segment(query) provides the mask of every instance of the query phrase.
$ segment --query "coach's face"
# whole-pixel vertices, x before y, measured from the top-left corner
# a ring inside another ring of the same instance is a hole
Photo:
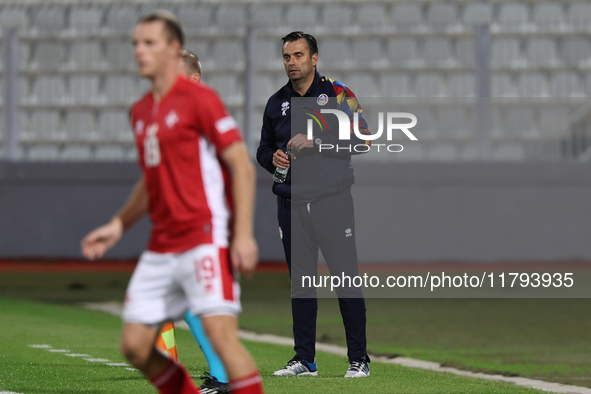
[[[165,68],[167,63],[174,59],[178,58],[178,54],[180,45],[177,40],[170,40],[164,26],[164,22],[160,21],[148,22],[138,24],[135,29],[133,42],[136,60],[138,66],[139,74],[144,77],[151,78],[160,73]]]
[[[307,80],[313,74],[318,58],[318,54],[311,55],[306,40],[302,38],[296,41],[286,43],[283,47],[283,56],[285,69],[288,77],[291,81]]]

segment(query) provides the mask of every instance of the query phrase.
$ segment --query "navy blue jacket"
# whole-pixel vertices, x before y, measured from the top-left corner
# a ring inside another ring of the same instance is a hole
[[[268,171],[273,174],[276,168],[272,162],[274,153],[279,149],[286,150],[288,141],[297,133],[306,134],[307,119],[312,119],[308,115],[313,115],[318,120],[320,109],[327,108],[339,109],[347,114],[353,124],[353,113],[358,111],[359,123],[358,129],[361,133],[368,134],[367,125],[361,114],[362,110],[353,93],[342,83],[323,76],[316,71],[313,83],[303,97],[309,97],[314,99],[305,101],[306,106],[302,106],[302,100],[291,100],[302,96],[293,89],[290,81],[269,98],[264,112],[260,143],[257,152],[257,162]],[[354,169],[350,156],[356,152],[345,150],[319,152],[316,147],[303,149],[292,162],[285,183],[273,185],[273,193],[297,201],[311,201],[318,198],[340,192],[350,187],[354,182]],[[338,137],[338,125],[335,114],[324,114],[322,121],[314,123],[313,135],[322,139],[322,143],[343,146],[348,145],[369,144],[369,141],[360,140],[352,133],[349,141],[340,141]],[[292,130],[292,124],[296,126],[297,130]]]

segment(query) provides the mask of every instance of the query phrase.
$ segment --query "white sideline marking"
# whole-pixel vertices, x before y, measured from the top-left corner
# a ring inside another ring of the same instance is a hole
[[[67,353],[66,355],[65,353],[65,356],[72,357],[91,357],[90,355],[86,354],[71,353]]]
[[[85,361],[94,362],[98,362],[105,363],[110,362],[110,360],[102,358],[84,358]]]
[[[384,357],[372,357],[372,362],[377,362],[427,370],[442,373],[448,373],[461,376],[500,382],[511,383],[519,386],[528,387],[544,391],[563,394],[591,394],[591,389],[583,387],[553,383],[540,380],[517,377],[510,377],[499,375],[494,375],[461,370],[455,368],[445,367],[438,363],[403,357],[397,357],[392,359]],[[261,334],[240,330],[239,337],[249,341],[289,346],[293,347],[294,343],[292,338],[282,337],[269,334]],[[88,309],[105,312],[113,315],[120,316],[122,308],[121,304],[112,302],[110,303],[88,303],[82,304]],[[345,347],[320,343],[316,343],[316,349],[329,353],[344,356],[346,356],[347,350]],[[188,329],[187,323],[183,322],[175,322],[175,327]]]
[[[126,367],[130,366],[126,363],[114,363],[108,362],[110,363],[106,363],[106,365],[117,367]]]
[[[27,345],[32,348],[46,349],[50,349],[51,347],[50,345],[42,344],[30,344],[32,345]],[[0,393],[2,393],[1,391]]]
[[[128,367],[124,369],[131,371],[138,372],[139,372],[139,370],[135,368],[131,367]]]
[[[0,391],[0,394],[20,394],[15,392],[9,391]]]
[[[50,352],[55,353],[68,353],[69,351],[70,350],[62,349],[46,349]]]

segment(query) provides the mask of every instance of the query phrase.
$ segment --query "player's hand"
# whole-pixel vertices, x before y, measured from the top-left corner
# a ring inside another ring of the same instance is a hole
[[[82,254],[91,261],[101,257],[119,241],[123,233],[123,224],[119,218],[115,218],[108,223],[90,232],[81,242]]]
[[[237,270],[249,278],[252,276],[258,263],[258,246],[253,236],[236,236],[232,241],[230,248],[230,256],[233,268]]]
[[[287,168],[290,164],[289,159],[285,152],[280,149],[278,149],[273,155],[273,165],[278,168],[283,169]]]
[[[313,140],[308,140],[307,135],[301,134],[297,134],[288,142],[287,146],[291,148],[292,152],[298,152],[306,148],[313,148],[314,144]],[[295,153],[292,158],[295,159]]]

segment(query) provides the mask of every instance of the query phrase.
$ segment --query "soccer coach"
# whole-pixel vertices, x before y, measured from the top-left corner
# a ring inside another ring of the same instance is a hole
[[[353,123],[353,113],[358,112],[360,133],[368,134],[367,125],[361,114],[361,109],[354,95],[344,84],[320,75],[316,68],[318,57],[318,48],[316,40],[312,35],[296,30],[282,38],[284,66],[289,82],[269,98],[264,112],[260,143],[257,153],[257,162],[272,174],[278,168],[284,169],[290,166],[285,183],[273,183],[273,193],[277,195],[279,224],[285,255],[292,279],[292,313],[295,356],[281,369],[274,372],[277,376],[318,375],[315,358],[316,324],[318,306],[315,289],[303,289],[295,278],[317,274],[318,248],[322,251],[332,275],[358,275],[358,268],[351,186],[354,182],[354,172],[351,160],[351,153],[347,151],[335,153],[320,152],[320,144],[339,142],[335,127],[316,133],[311,140],[304,134],[292,134],[292,121],[300,117],[301,108],[292,108],[292,98],[309,97],[315,105],[323,106],[331,100],[338,109],[346,113]],[[366,313],[365,302],[361,288],[338,292],[340,309],[346,332],[349,364],[345,377],[369,377],[369,358],[366,352]],[[351,133],[351,143],[366,144]],[[296,176],[300,182],[292,191],[292,182]],[[285,153],[287,147],[291,148],[292,154],[289,158]]]

